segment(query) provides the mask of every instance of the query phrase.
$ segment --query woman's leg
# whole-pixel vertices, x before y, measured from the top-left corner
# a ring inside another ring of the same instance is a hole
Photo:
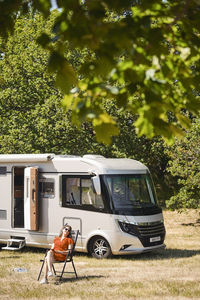
[[[49,250],[46,257],[46,262],[45,275],[46,279],[48,275],[48,271],[52,273],[52,266],[54,261],[55,263],[54,255],[52,250]]]
[[[42,284],[47,284],[48,282],[48,278],[47,280],[48,274],[48,266],[47,259],[49,255],[49,251],[48,250],[46,257],[45,256],[44,269],[44,278],[39,282]]]
[[[48,283],[48,279],[47,279],[49,274],[47,273],[50,272],[52,273],[52,266],[53,262],[57,261],[54,258],[53,251],[51,250],[50,249],[47,253],[47,254],[45,258],[45,264],[44,277],[41,281],[40,283]]]

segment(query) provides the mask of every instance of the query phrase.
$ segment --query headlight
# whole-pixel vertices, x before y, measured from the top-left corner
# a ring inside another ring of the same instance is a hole
[[[132,224],[121,221],[118,220],[118,224],[119,224],[121,230],[124,232],[128,233],[132,235],[138,236],[138,231],[137,226]]]

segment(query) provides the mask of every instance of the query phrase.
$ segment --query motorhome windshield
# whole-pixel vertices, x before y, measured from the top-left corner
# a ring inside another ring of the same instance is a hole
[[[156,205],[156,199],[153,184],[151,179],[150,174],[134,174],[132,175],[107,175],[103,176],[105,184],[106,184],[114,210],[127,210],[141,208],[145,208],[152,207]]]

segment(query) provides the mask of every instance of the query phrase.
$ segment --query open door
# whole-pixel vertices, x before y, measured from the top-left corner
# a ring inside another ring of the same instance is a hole
[[[25,185],[24,194],[24,225],[25,229],[37,231],[39,227],[38,220],[38,171],[38,167],[27,167],[29,168],[25,168],[24,177],[24,187]]]
[[[14,228],[24,228],[24,167],[15,167],[13,168],[14,182],[14,194],[13,192],[14,200],[14,207],[13,205],[14,211]]]

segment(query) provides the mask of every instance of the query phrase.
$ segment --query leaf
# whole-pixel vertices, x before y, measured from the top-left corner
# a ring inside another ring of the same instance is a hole
[[[187,117],[182,114],[178,113],[177,112],[176,116],[181,125],[186,129],[189,129],[191,126],[191,120]]]
[[[119,130],[117,126],[114,124],[106,123],[102,123],[98,125],[94,125],[94,129],[96,133],[96,138],[99,143],[104,143],[109,145],[110,144],[112,140],[112,136],[118,135],[119,134]]]
[[[100,114],[99,115],[97,119],[96,117],[93,121],[93,125],[96,126],[103,124],[101,123],[115,124],[115,122],[112,117],[105,112]]]
[[[127,93],[121,93],[119,94],[118,94],[116,98],[117,102],[117,106],[120,107],[125,107],[127,103],[128,99],[128,97]]]
[[[111,94],[116,95],[119,93],[119,88],[118,87],[109,85],[105,85],[105,89],[111,93]]]
[[[33,0],[33,4],[35,8],[41,11],[46,18],[49,15],[51,7],[51,0]]]
[[[60,65],[59,68],[59,69],[57,74],[55,84],[60,88],[63,93],[68,94],[70,90],[77,82],[77,77],[75,72],[72,66],[65,60],[64,60],[61,67]]]
[[[53,51],[50,56],[49,58],[48,67],[49,72],[55,72],[60,69],[63,64],[64,64],[65,58],[57,52],[55,51]]]
[[[146,72],[146,80],[152,79],[153,81],[154,79],[154,75],[156,71],[155,69],[148,69]]]
[[[177,49],[180,53],[180,57],[184,60],[186,60],[191,53],[191,49],[188,47],[182,48],[184,47],[177,47]]]
[[[152,123],[150,123],[150,121],[142,115],[141,116],[140,115],[134,124],[135,128],[136,126],[136,132],[138,135],[139,136],[145,135],[146,136],[149,138],[152,138],[154,135],[154,127]]]
[[[184,136],[184,133],[182,129],[177,126],[173,124],[169,124],[169,128],[173,135],[174,136],[181,138],[185,137]]]
[[[69,94],[65,95],[62,101],[62,105],[67,109],[65,110],[68,110],[72,108],[73,101],[74,99],[74,95],[72,94]]]
[[[50,38],[46,33],[42,33],[37,40],[37,41],[41,46],[45,48],[50,42]]]

